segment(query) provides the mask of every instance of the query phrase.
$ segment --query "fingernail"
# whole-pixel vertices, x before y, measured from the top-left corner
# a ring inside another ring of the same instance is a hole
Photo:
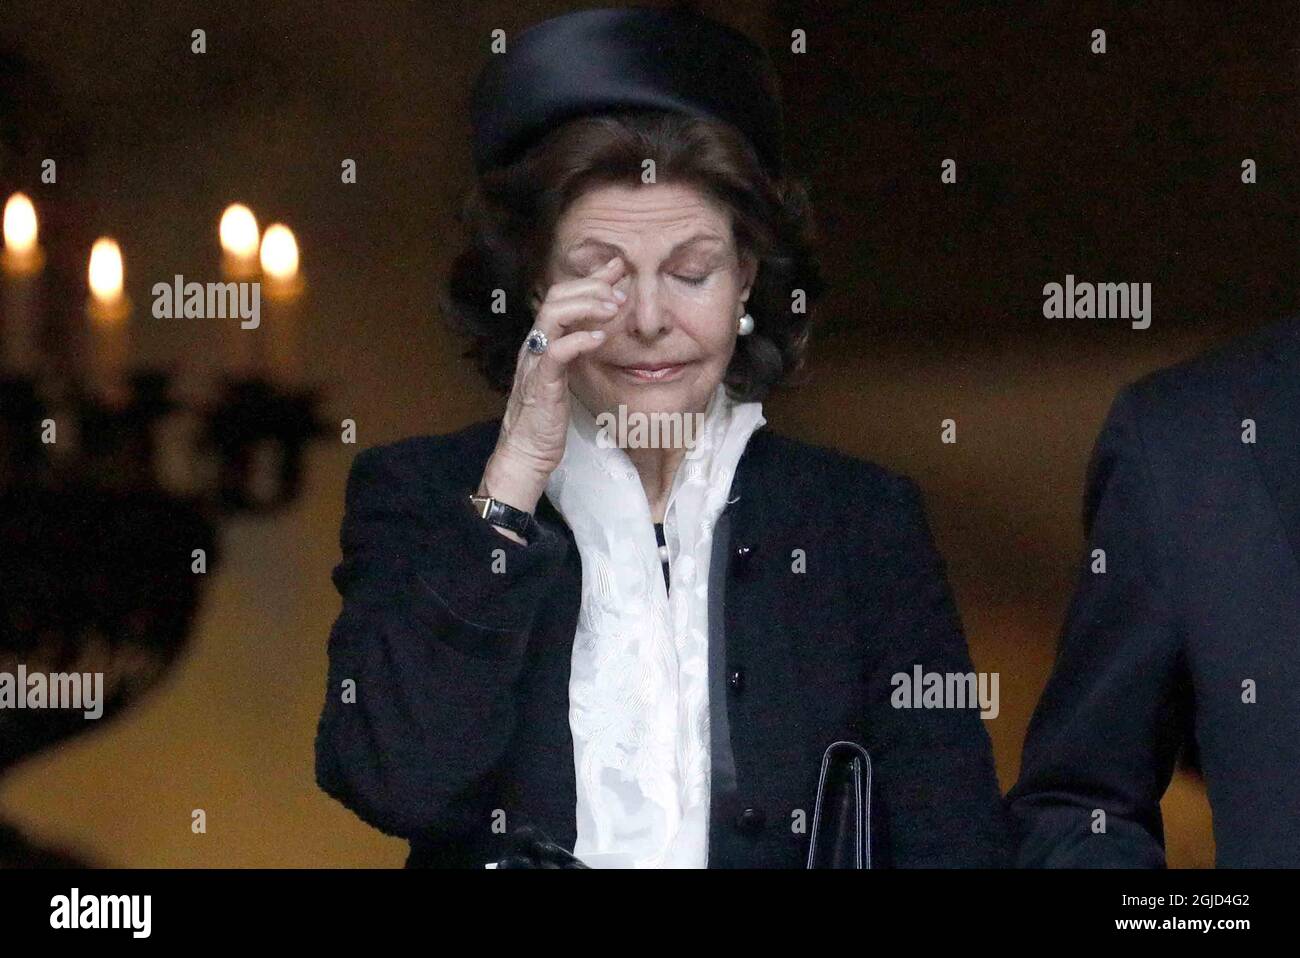
[[[621,302],[625,301],[627,297],[625,292],[619,289],[614,289],[613,294],[614,298]]]
[[[605,331],[601,330],[595,330],[589,332],[592,339],[599,341],[603,340],[606,335]]]
[[[605,264],[605,268],[609,268],[620,259],[616,256]]]
[[[606,301],[601,302],[601,308],[608,312],[612,312],[618,309],[617,304]]]

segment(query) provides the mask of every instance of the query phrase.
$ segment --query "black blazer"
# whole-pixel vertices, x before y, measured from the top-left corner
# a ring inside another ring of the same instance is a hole
[[[1194,735],[1213,813],[1218,866],[1300,867],[1300,320],[1299,316],[1204,358],[1152,375],[1119,393],[1098,441],[1089,470],[1085,510],[1090,550],[1105,549],[1106,572],[1094,575],[1088,557],[1063,630],[1055,669],[1029,728],[1020,780],[1008,796],[1022,835],[1017,864],[1028,867],[1159,867],[1165,864],[1160,802],[1188,727]],[[1243,443],[1243,420],[1255,422],[1255,443]],[[1106,813],[1104,834],[1091,828],[1097,809]],[[1255,683],[1255,703],[1242,701],[1247,682]]]
[[[868,463],[759,430],[749,440],[715,535],[710,620],[712,765],[709,867],[803,867],[823,750],[841,738],[867,747],[873,764],[873,865],[878,867],[1002,865],[1008,841],[988,736],[976,709],[892,709],[890,676],[901,671],[971,672],[964,636],[914,483]],[[315,746],[319,786],[377,829],[411,840],[410,866],[481,866],[504,855],[503,831],[532,824],[569,850],[575,845],[575,780],[568,714],[569,662],[580,602],[581,560],[572,533],[546,497],[538,505],[542,536],[525,546],[512,542],[470,512],[465,498],[476,488],[499,431],[497,419],[449,435],[412,438],[361,452],[352,463],[341,534],[342,560],[332,575],[344,603],[329,640],[329,684]],[[343,701],[346,681],[355,682],[355,703]],[[795,549],[806,557],[806,572],[795,572]],[[493,573],[494,558],[504,558],[504,572]]]

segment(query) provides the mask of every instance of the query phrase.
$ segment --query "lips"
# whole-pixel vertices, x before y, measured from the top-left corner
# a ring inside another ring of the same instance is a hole
[[[664,382],[676,378],[687,364],[683,362],[662,362],[623,366],[616,367],[624,374],[640,382]]]

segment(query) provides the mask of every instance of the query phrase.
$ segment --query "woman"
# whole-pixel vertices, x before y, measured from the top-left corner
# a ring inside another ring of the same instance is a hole
[[[466,209],[473,242],[453,267],[447,307],[473,342],[469,354],[507,399],[504,416],[450,435],[415,438],[360,453],[349,478],[336,581],[344,606],[331,635],[329,687],[316,747],[319,785],[375,827],[411,841],[410,866],[517,863],[521,835],[537,840],[532,853],[602,867],[801,867],[807,862],[824,750],[844,740],[866,749],[872,866],[984,866],[1002,863],[1002,818],[988,737],[975,711],[892,707],[895,674],[971,672],[967,649],[914,483],[879,467],[765,431],[761,400],[798,367],[808,339],[805,303],[820,294],[804,192],[781,174],[780,115],[768,64],[748,39],[707,19],[637,9],[585,11],[542,23],[516,38],[477,83],[473,113],[478,187]],[[648,441],[647,423],[677,426],[665,442]]]

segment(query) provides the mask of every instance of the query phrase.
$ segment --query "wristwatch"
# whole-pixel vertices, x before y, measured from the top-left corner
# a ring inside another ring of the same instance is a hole
[[[533,515],[488,496],[481,496],[471,493],[469,500],[476,514],[490,523],[516,533],[529,542],[533,541],[540,529]]]

